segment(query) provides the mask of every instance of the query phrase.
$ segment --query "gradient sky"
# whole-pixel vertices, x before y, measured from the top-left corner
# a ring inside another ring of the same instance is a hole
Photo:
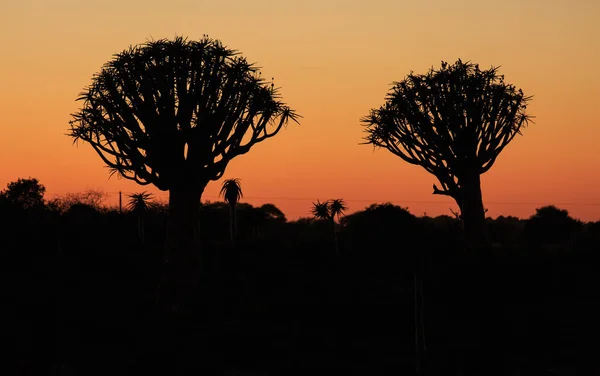
[[[47,188],[47,197],[94,188],[110,192],[158,191],[111,177],[92,148],[80,142],[77,148],[67,136],[69,116],[79,108],[75,98],[105,62],[130,45],[179,35],[197,39],[206,34],[241,52],[262,67],[263,77],[274,77],[286,102],[304,116],[300,126],[292,124],[277,136],[256,146],[250,153],[232,160],[224,176],[241,178],[247,203],[273,202],[291,219],[308,215],[312,200],[346,198],[352,212],[373,203],[390,201],[409,208],[416,215],[448,214],[455,205],[449,197],[431,195],[435,178],[417,166],[409,165],[385,150],[359,144],[364,134],[359,119],[383,102],[391,83],[402,79],[411,70],[422,74],[442,60],[453,62],[459,58],[479,63],[482,67],[499,66],[508,81],[534,97],[529,108],[536,121],[505,149],[492,169],[482,177],[484,203],[491,216],[510,215],[529,217],[536,207],[553,203],[583,220],[600,220],[600,2],[595,0],[428,0],[350,0],[256,1],[148,0],[1,0],[0,9],[0,188],[20,177],[37,177]],[[203,198],[216,201],[221,182],[210,182]],[[158,197],[167,199],[167,192],[158,192]],[[109,202],[114,203],[118,195],[112,193]]]

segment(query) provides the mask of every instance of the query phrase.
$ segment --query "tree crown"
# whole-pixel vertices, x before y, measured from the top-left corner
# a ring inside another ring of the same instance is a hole
[[[44,206],[44,196],[46,189],[44,185],[39,182],[37,178],[29,178],[25,179],[19,178],[17,181],[11,182],[7,185],[7,189],[0,192],[0,199],[4,199],[12,205],[25,209],[39,208]]]
[[[482,174],[490,169],[501,151],[532,118],[526,114],[526,108],[531,97],[525,96],[521,90],[510,84],[505,83],[504,76],[498,74],[498,66],[482,71],[476,63],[458,61],[452,65],[443,61],[439,70],[432,69],[426,74],[410,74],[401,81],[396,83],[388,94],[384,105],[371,111],[369,115],[361,119],[367,134],[366,143],[385,148],[409,163],[419,165],[437,177],[444,190],[435,192],[447,194],[458,188],[460,178],[468,174]]]
[[[222,176],[229,161],[235,156],[246,153],[255,144],[273,136],[290,120],[297,121],[300,116],[282,102],[277,89],[263,80],[256,66],[250,63],[236,51],[225,47],[220,41],[205,37],[197,42],[179,37],[173,40],[159,40],[132,47],[116,55],[93,77],[91,85],[77,99],[83,103],[80,111],[72,115],[70,137],[90,144],[114,174],[137,182],[142,185],[153,184],[163,191],[178,185],[196,184],[203,185]]]

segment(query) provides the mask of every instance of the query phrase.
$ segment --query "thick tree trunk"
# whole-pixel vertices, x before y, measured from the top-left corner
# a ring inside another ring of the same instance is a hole
[[[169,190],[169,217],[167,227],[167,243],[165,269],[159,293],[159,305],[166,310],[182,310],[189,299],[198,283],[200,275],[201,259],[199,243],[199,237],[198,220],[201,196],[203,191],[203,187],[183,187]]]
[[[420,308],[420,322],[421,336],[424,353],[427,351],[427,345],[425,328],[424,323],[424,300],[425,302],[423,289],[424,281],[424,275],[423,264],[421,263],[420,271],[419,286]]]
[[[485,212],[483,204],[480,179],[480,175],[477,173],[466,176],[459,181],[462,195],[461,210],[465,243],[467,250],[480,250],[487,247],[487,238],[485,222]]]
[[[466,254],[465,261],[463,265],[465,269],[461,271],[462,276],[460,286],[457,290],[460,291],[455,303],[461,306],[456,308],[460,312],[461,322],[458,326],[460,330],[460,339],[457,345],[464,369],[465,374],[470,375],[477,374],[480,362],[482,341],[480,325],[482,318],[479,314],[482,302],[480,286],[477,285],[477,272],[481,266],[479,262],[488,248],[488,240],[485,222],[485,212],[483,204],[480,180],[480,175],[476,173],[463,177],[459,182],[462,195],[462,202],[461,213]]]
[[[421,372],[421,341],[419,320],[418,287],[418,279],[416,266],[413,273],[414,300],[414,320],[415,338],[415,361],[416,367],[415,374],[420,376]]]
[[[424,295],[423,290],[424,270],[423,266],[424,262],[423,258],[421,254],[417,254],[414,263],[413,277],[414,299],[414,317],[415,339],[416,371],[416,375],[423,373],[423,368],[427,366],[426,362],[427,356],[427,348],[424,321]]]

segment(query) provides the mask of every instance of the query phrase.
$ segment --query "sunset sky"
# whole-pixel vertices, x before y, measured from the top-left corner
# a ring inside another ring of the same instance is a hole
[[[284,131],[230,162],[224,178],[240,177],[246,201],[252,204],[273,203],[283,210],[290,220],[307,215],[312,201],[343,197],[354,212],[372,203],[392,202],[409,208],[414,215],[448,214],[457,205],[448,197],[431,195],[436,179],[419,167],[407,164],[386,150],[360,144],[365,133],[358,119],[382,104],[392,82],[401,80],[409,72],[423,73],[443,61],[470,60],[485,68],[498,65],[508,81],[534,97],[529,108],[536,121],[505,149],[492,169],[482,177],[483,200],[490,216],[511,215],[528,218],[538,207],[553,203],[583,220],[600,220],[600,21],[600,1],[594,0],[368,0],[247,1],[159,0],[1,0],[0,5],[0,189],[20,177],[37,177],[47,188],[47,198],[92,188],[111,193],[109,203],[116,203],[118,191],[133,192],[148,190],[165,200],[168,193],[114,177],[108,180],[108,170],[88,144],[74,145],[68,136],[70,114],[79,109],[76,97],[114,53],[147,40],[183,36],[198,40],[204,33],[239,51],[262,68],[263,77],[274,77],[285,101],[302,116],[301,125],[290,124]],[[216,201],[221,182],[211,182],[203,195],[206,200]]]

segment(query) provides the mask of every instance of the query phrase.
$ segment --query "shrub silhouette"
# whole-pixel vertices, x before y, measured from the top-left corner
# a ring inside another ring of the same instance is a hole
[[[536,213],[527,220],[525,226],[524,230],[526,238],[530,246],[539,245],[537,246],[550,245],[563,245],[568,246],[573,239],[577,232],[582,226],[581,222],[571,217],[567,210],[557,208],[551,205],[536,209]]]
[[[39,209],[44,207],[44,196],[46,189],[36,178],[31,178],[25,179],[19,178],[17,181],[9,183],[6,189],[0,192],[0,200],[4,201],[8,204],[18,208],[27,210],[32,209]]]

